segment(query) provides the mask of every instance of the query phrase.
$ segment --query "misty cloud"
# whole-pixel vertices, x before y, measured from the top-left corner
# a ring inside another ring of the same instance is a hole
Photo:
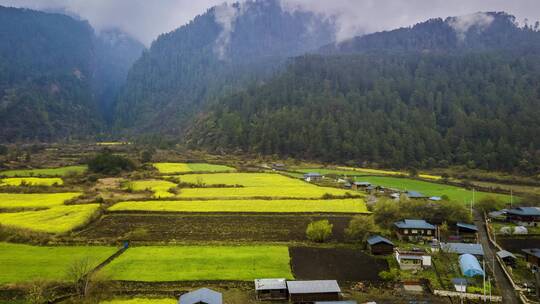
[[[486,28],[493,22],[494,18],[493,16],[483,13],[476,13],[474,14],[470,14],[468,15],[455,17],[449,20],[448,24],[454,29],[456,33],[459,40],[462,41],[466,38],[466,34],[472,26],[477,27],[480,31]]]
[[[231,5],[224,3],[214,8],[214,16],[216,23],[222,27],[222,31],[218,37],[216,41],[214,50],[216,54],[220,60],[224,60],[228,57],[226,57],[227,48],[230,42],[231,35],[232,31],[233,33],[235,20],[244,13],[244,4],[235,5]]]
[[[342,40],[361,34],[407,26],[435,17],[464,16],[487,11],[505,11],[516,16],[518,21],[523,21],[526,17],[531,23],[540,19],[540,0],[407,0],[279,0],[287,10],[297,10],[310,11],[335,21],[337,28],[336,39]],[[148,45],[161,34],[171,31],[185,24],[211,7],[222,4],[226,0],[160,0],[156,1],[140,0],[0,0],[0,5],[27,7],[40,10],[49,9],[61,10],[78,15],[87,20],[99,31],[112,28],[120,29]],[[220,39],[220,45],[226,45],[234,28],[234,18],[229,18],[231,5],[223,12],[218,13],[217,19],[224,29],[223,35]],[[458,27],[465,26],[466,22]]]

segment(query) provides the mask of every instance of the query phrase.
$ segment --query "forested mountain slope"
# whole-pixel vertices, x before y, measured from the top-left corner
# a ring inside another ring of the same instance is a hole
[[[39,12],[31,10],[0,7],[0,75],[0,141],[33,140],[53,140],[93,134],[103,129],[103,121],[100,96],[110,94],[110,84],[125,76],[128,68],[136,58],[127,54],[122,63],[117,60],[120,53],[125,54],[125,49],[111,44],[103,36],[97,37],[89,24],[64,15]],[[135,48],[142,52],[142,45],[138,44]]]
[[[485,40],[499,41],[488,48],[475,48],[453,52],[443,48],[436,52],[417,52],[425,49],[424,45],[439,45],[429,39],[419,39],[421,46],[403,48],[410,37],[422,37],[434,23],[431,21],[385,39],[386,33],[376,34],[364,41],[375,41],[373,47],[366,42],[356,53],[329,56],[317,55],[299,57],[293,60],[286,71],[264,85],[254,85],[249,89],[225,98],[199,117],[188,133],[188,141],[192,146],[229,151],[237,150],[338,162],[368,162],[397,167],[428,167],[460,164],[488,169],[511,170],[515,168],[528,173],[538,172],[540,168],[540,140],[536,134],[540,134],[540,48],[534,48],[540,38],[540,33],[528,28],[517,28],[511,21],[498,30],[502,36],[493,31]],[[513,32],[522,39],[511,38],[511,48],[506,33]],[[431,36],[437,41],[441,38],[439,34]],[[440,28],[436,21],[434,31]]]
[[[180,133],[188,120],[209,101],[243,88],[246,83],[264,80],[276,70],[288,57],[302,54],[310,50],[315,50],[333,40],[334,30],[333,25],[312,14],[300,12],[291,13],[282,9],[278,0],[260,0],[231,5],[223,5],[211,8],[205,14],[198,16],[188,24],[170,33],[161,35],[135,64],[129,73],[127,84],[118,102],[116,126],[119,131],[128,128],[133,134],[167,132],[176,135]]]

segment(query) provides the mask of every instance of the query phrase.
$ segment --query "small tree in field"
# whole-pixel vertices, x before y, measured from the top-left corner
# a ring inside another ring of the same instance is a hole
[[[327,220],[321,220],[319,221],[311,222],[308,226],[306,230],[306,235],[309,240],[320,243],[324,242],[330,238],[332,234],[333,225]]]
[[[502,201],[493,196],[487,196],[478,201],[474,206],[474,208],[482,212],[489,212],[502,209],[505,207],[505,203]]]
[[[373,218],[373,216],[358,215],[353,218],[349,223],[348,227],[345,229],[345,233],[348,238],[352,240],[361,242],[365,242],[368,236],[373,233],[376,233],[378,230]]]
[[[89,286],[90,280],[90,273],[93,269],[91,261],[89,258],[82,258],[73,261],[68,267],[66,271],[66,275],[68,280],[73,283],[77,291],[77,293],[82,299],[86,294]]]

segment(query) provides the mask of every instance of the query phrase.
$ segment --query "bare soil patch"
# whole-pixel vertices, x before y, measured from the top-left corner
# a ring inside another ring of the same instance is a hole
[[[216,214],[176,214],[172,215],[158,214],[109,214],[96,221],[79,233],[79,237],[91,240],[113,240],[128,239],[132,241],[239,241],[243,242],[262,241],[306,241],[305,230],[308,224],[312,221],[323,219],[328,219],[334,226],[333,240],[344,241],[344,231],[350,220],[351,216],[339,216],[317,215],[309,216],[268,214],[264,215],[238,215]]]
[[[376,258],[363,252],[358,249],[336,248],[290,247],[289,251],[291,258],[291,264],[294,275],[296,279],[309,280],[335,279],[341,281],[353,281],[380,282],[379,273],[384,270],[388,270],[387,262],[381,258]]]

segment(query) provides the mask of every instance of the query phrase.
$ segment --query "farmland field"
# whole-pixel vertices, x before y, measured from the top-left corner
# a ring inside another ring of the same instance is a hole
[[[72,199],[81,195],[83,193],[42,193],[24,194],[0,193],[0,209],[21,208],[48,208],[63,205],[65,201]]]
[[[21,178],[15,177],[0,179],[0,186],[20,186],[24,184],[31,186],[46,186],[63,185],[63,180],[60,178],[51,178],[29,177],[23,177]]]
[[[0,243],[0,265],[2,265],[2,271],[0,271],[0,284],[26,282],[38,279],[52,281],[63,281],[67,278],[65,274],[68,267],[75,261],[88,258],[93,266],[96,266],[113,254],[117,249],[113,247],[91,246],[57,247],[44,247],[5,243]]]
[[[28,211],[8,213],[0,213],[0,224],[17,228],[21,228],[50,233],[64,233],[74,229],[85,224],[99,208],[100,204],[88,204],[84,205],[79,205],[59,206],[53,207],[49,209],[37,211]]]
[[[325,195],[339,196],[354,195],[358,195],[358,193],[334,188],[314,186],[305,184],[307,186],[289,187],[255,187],[233,188],[191,188],[181,189],[180,193],[178,196],[179,198],[202,199],[207,199],[211,198],[215,199],[224,198],[222,199],[235,198],[300,198],[298,199],[307,198],[321,198]]]
[[[137,281],[186,281],[209,280],[237,280],[248,281],[262,277],[278,277],[293,278],[289,264],[289,255],[287,246],[166,246],[149,246],[147,247],[132,247],[108,265],[102,270],[105,274],[116,280]]]
[[[57,168],[32,169],[9,170],[0,172],[0,176],[12,177],[16,177],[45,176],[43,177],[50,176],[65,176],[73,173],[78,174],[82,174],[87,170],[87,166],[83,165],[79,166],[69,166]]]
[[[191,172],[233,172],[237,170],[234,168],[222,165],[218,165],[203,163],[154,163],[153,166],[162,174],[188,173]]]
[[[153,192],[153,198],[166,198],[173,197],[176,195],[168,191],[172,188],[175,188],[177,185],[171,182],[163,180],[140,180],[138,181],[132,181],[127,184],[127,188],[128,188],[134,191],[143,191],[148,190]]]
[[[423,194],[429,196],[440,196],[447,195],[450,200],[457,202],[465,202],[469,203],[473,197],[473,191],[467,190],[466,189],[454,186],[427,182],[404,178],[391,177],[369,176],[364,176],[355,178],[356,181],[364,181],[369,182],[375,185],[402,190],[415,191],[421,192]],[[510,201],[510,196],[501,194],[490,193],[475,191],[475,200],[477,201],[487,196],[493,196],[506,201]]]
[[[275,242],[306,241],[306,227],[312,221],[327,219],[333,226],[333,232],[331,240],[343,241],[345,237],[344,231],[351,219],[350,215],[327,215],[265,214],[196,214],[192,213],[176,214],[119,214],[115,213],[105,215],[77,234],[81,238],[90,240],[129,239],[135,241],[170,241],[221,242],[225,241],[242,242],[266,241]]]
[[[231,200],[181,201],[132,201],[120,202],[109,208],[110,211],[144,211],[167,212],[256,212],[271,213],[275,212],[306,213],[357,213],[368,212],[363,200],[359,199],[332,199],[330,200]]]

